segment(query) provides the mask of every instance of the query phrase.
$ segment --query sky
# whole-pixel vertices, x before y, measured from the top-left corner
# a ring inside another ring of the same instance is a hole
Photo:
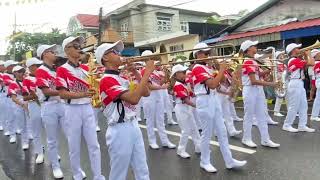
[[[86,14],[98,14],[99,8],[103,7],[104,14],[124,5],[133,0],[38,0],[38,3],[34,3],[35,0],[30,0],[34,2],[16,5],[12,4],[17,0],[0,0],[1,5],[0,8],[1,26],[0,31],[0,54],[5,54],[8,42],[8,36],[13,32],[14,28],[15,17],[16,17],[17,31],[38,32],[47,32],[51,30],[51,28],[58,28],[65,32],[68,24],[69,18],[79,13]],[[183,5],[174,7],[207,12],[216,12],[221,15],[225,15],[238,13],[241,10],[248,9],[250,12],[268,0],[147,0],[147,3],[153,4],[170,6],[182,3],[185,3]],[[3,5],[3,4],[10,1],[11,5],[7,6]],[[24,2],[28,0],[20,0]]]

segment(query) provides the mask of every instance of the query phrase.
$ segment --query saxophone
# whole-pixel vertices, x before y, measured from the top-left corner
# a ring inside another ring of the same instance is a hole
[[[243,54],[241,53],[240,52],[237,58],[238,60],[239,61],[232,65],[235,65],[235,67],[231,67],[231,69],[233,69],[232,77],[231,82],[231,88],[230,93],[231,91],[230,99],[233,103],[237,101],[237,98],[239,94],[242,90],[241,74],[243,59]]]
[[[94,61],[93,54],[91,53],[89,53],[90,57],[88,61],[89,70],[88,72],[87,81],[89,85],[90,89],[94,90],[95,93],[94,94],[91,99],[91,103],[94,108],[98,108],[102,106],[102,103],[99,91],[100,78],[98,73],[95,72],[97,68],[96,69],[96,65]]]

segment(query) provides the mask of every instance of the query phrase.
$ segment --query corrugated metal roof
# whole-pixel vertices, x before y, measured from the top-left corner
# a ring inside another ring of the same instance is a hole
[[[250,32],[246,32],[234,34],[226,35],[228,36],[223,37],[221,41],[243,38],[247,37],[256,36],[274,33],[292,30],[306,28],[316,26],[320,26],[320,18],[316,18],[318,19],[313,19],[297,22],[293,22],[286,24],[278,26],[268,28]]]
[[[97,15],[83,14],[77,14],[76,16],[76,20],[77,18],[81,24],[85,27],[99,27],[99,17]]]

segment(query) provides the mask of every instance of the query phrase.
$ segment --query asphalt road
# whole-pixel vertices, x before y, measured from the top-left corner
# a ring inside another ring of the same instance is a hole
[[[230,138],[230,143],[234,157],[241,160],[247,160],[248,164],[244,168],[237,170],[229,170],[225,169],[224,163],[220,152],[216,142],[212,141],[212,156],[214,160],[213,165],[218,169],[218,173],[210,174],[204,171],[199,168],[199,156],[194,154],[191,141],[188,145],[187,151],[193,155],[190,159],[181,159],[176,155],[176,151],[167,149],[153,150],[146,146],[146,150],[151,180],[303,180],[320,180],[320,175],[319,171],[320,167],[320,140],[319,122],[312,122],[312,127],[318,130],[314,133],[302,133],[292,134],[282,131],[281,128],[284,118],[273,118],[281,124],[277,126],[269,126],[269,131],[273,141],[281,144],[280,149],[271,149],[260,146],[260,137],[256,128],[253,129],[253,134],[254,140],[259,146],[255,149],[251,149],[244,147],[241,143],[241,136],[234,138]],[[0,134],[0,180],[14,179],[15,180],[49,180],[53,179],[50,167],[48,163],[47,156],[45,163],[41,165],[35,165],[32,150],[26,151],[22,151],[20,141],[16,144],[9,144],[8,138]],[[108,179],[109,167],[109,160],[105,143],[105,132],[106,126],[102,117],[100,117],[100,124],[102,131],[98,133],[99,141],[101,145],[103,175]],[[72,179],[71,171],[68,156],[67,142],[61,132],[60,145],[60,152],[62,169],[65,175],[66,180]],[[88,176],[88,180],[92,179],[89,160],[86,145],[82,142],[82,157],[81,162],[82,168]],[[178,144],[180,130],[178,126],[167,126],[169,137],[174,144]],[[146,131],[142,123],[141,127],[145,141],[147,140]],[[127,180],[133,180],[135,176],[129,171]],[[236,122],[237,129],[242,129],[242,122]],[[237,109],[239,115],[242,116],[242,109]]]

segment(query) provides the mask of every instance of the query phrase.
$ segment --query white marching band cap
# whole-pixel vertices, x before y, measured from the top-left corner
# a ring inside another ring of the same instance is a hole
[[[64,52],[66,45],[67,45],[72,42],[77,41],[81,44],[83,44],[85,41],[84,37],[80,36],[75,37],[71,36],[63,40],[62,44],[62,48]]]
[[[24,69],[22,66],[18,65],[16,66],[12,69],[12,72],[16,72],[22,69]]]
[[[260,41],[255,41],[247,40],[245,41],[241,44],[240,49],[241,50],[244,52],[250,48],[252,46],[256,46],[259,42]]]
[[[146,50],[142,52],[141,55],[142,56],[149,56],[153,54],[154,53],[150,50]]]
[[[303,45],[301,44],[292,43],[288,45],[287,45],[286,49],[286,53],[288,54],[292,53],[290,52],[296,48],[299,48]]]
[[[44,63],[37,58],[34,57],[29,59],[26,61],[26,67],[28,68],[32,66],[33,65],[39,65]]]
[[[104,43],[97,47],[96,52],[95,50],[95,55],[97,62],[97,63],[102,64],[102,57],[103,57],[105,52],[111,49],[115,49],[114,50],[120,53],[124,48],[124,45],[122,41],[120,40],[114,43]]]
[[[180,64],[176,65],[172,67],[172,72],[170,78],[172,78],[173,77],[175,73],[180,72],[181,72],[185,71],[189,68]]]
[[[204,48],[200,50],[194,50],[193,53],[193,57],[195,57],[196,53],[200,51],[209,51],[212,49],[207,47],[209,46],[205,43],[199,42],[201,43],[196,44],[193,49],[195,49]]]
[[[280,55],[286,53],[283,51],[276,51],[275,56],[277,59]]]
[[[56,47],[56,44],[52,44],[54,45],[40,45],[37,49],[37,58],[38,56],[41,60],[42,57],[42,54],[47,50],[51,49],[55,51]]]
[[[4,65],[6,68],[12,65],[16,65],[19,63],[13,60],[8,60],[4,62]]]
[[[261,54],[256,53],[254,56],[254,59],[258,60],[264,56],[265,55]]]
[[[0,65],[4,65],[4,61],[0,60]]]
[[[313,49],[311,52],[311,53],[312,58],[316,58],[315,57],[319,52],[320,54],[320,50],[318,49]]]

